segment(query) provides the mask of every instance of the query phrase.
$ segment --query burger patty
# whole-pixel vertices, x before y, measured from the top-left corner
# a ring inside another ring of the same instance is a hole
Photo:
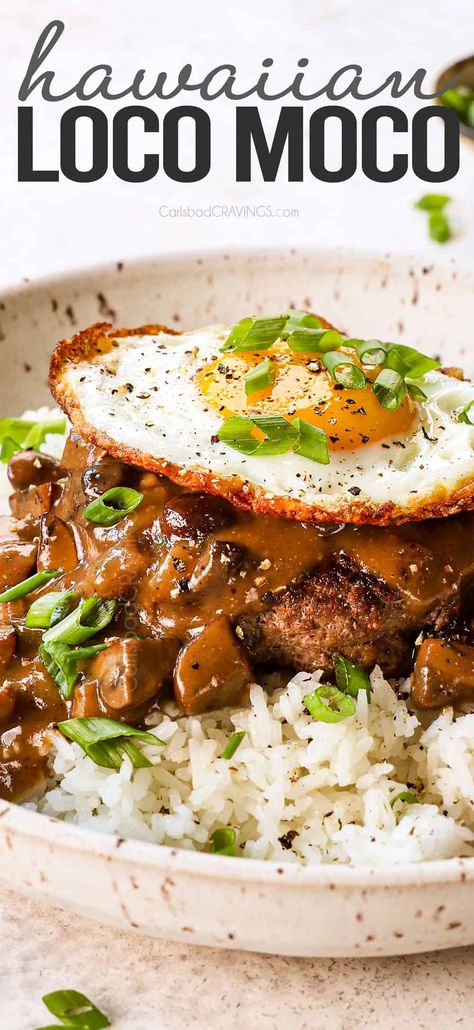
[[[369,671],[377,663],[387,676],[407,675],[412,667],[414,642],[421,629],[428,626],[438,631],[451,622],[460,607],[459,591],[445,603],[423,616],[409,613],[402,593],[366,572],[357,562],[341,553],[327,560],[316,569],[305,573],[297,583],[275,598],[271,610],[255,615],[243,614],[239,621],[245,645],[254,661],[260,665],[284,666],[296,669],[333,671],[333,654],[340,654]]]

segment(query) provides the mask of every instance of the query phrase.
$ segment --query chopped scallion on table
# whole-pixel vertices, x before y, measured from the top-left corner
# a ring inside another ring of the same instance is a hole
[[[74,1028],[78,1030],[103,1030],[111,1025],[107,1016],[102,1012],[82,993],[74,990],[59,990],[43,996],[42,1000],[49,1012],[60,1020],[60,1024],[65,1027]],[[44,1027],[40,1030],[53,1030],[53,1027]]]

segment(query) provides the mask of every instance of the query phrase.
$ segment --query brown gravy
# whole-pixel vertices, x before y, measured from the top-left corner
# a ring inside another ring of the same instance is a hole
[[[199,684],[194,690],[191,670],[200,669],[191,650],[178,658],[175,676],[177,698],[185,711],[200,711],[202,704],[232,703],[241,698],[249,673],[248,656],[229,629],[242,613],[267,611],[281,592],[328,557],[343,553],[354,559],[364,570],[401,592],[406,608],[422,622],[425,614],[447,601],[474,572],[474,514],[392,528],[342,526],[320,527],[230,509],[226,501],[187,494],[163,477],[121,465],[71,434],[60,467],[45,470],[49,482],[41,483],[38,469],[30,480],[23,464],[18,475],[11,503],[14,518],[2,520],[0,546],[0,582],[4,590],[39,569],[62,568],[62,576],[21,600],[0,605],[0,734],[0,796],[22,798],[30,794],[46,775],[47,730],[66,717],[102,714],[139,725],[166,686],[175,655],[183,645],[194,646],[197,632],[212,625],[216,649],[233,673],[227,684],[216,667],[214,698]],[[81,597],[100,596],[120,599],[114,623],[93,641],[113,639],[118,666],[125,668],[141,649],[143,663],[143,693],[134,693],[111,681],[104,652],[85,669],[71,700],[64,701],[37,654],[42,632],[25,628],[25,615],[34,599],[49,590],[74,589]],[[114,526],[105,528],[85,520],[82,513],[89,500],[121,481],[144,494],[140,507]],[[138,638],[167,638],[166,675],[160,679],[153,647],[127,643]],[[100,679],[109,676],[106,698],[101,694]],[[14,651],[12,655],[11,626],[14,630]],[[151,675],[157,675],[155,692]]]

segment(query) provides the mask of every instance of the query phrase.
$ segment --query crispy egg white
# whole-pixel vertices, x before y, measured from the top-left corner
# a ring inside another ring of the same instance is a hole
[[[273,388],[247,399],[243,384],[244,373],[267,354],[222,354],[221,347],[230,329],[217,326],[177,334],[157,328],[114,331],[101,325],[59,345],[53,357],[50,382],[53,393],[82,437],[96,442],[125,461],[163,473],[192,488],[202,488],[225,495],[245,507],[309,521],[392,523],[449,514],[474,506],[474,427],[456,420],[459,413],[474,397],[474,383],[458,380],[436,369],[422,379],[426,400],[409,398],[393,413],[381,407],[369,384],[363,390],[341,390],[314,359],[293,354],[280,343],[273,348],[279,371]],[[232,414],[270,413],[306,418],[326,431],[329,441],[330,464],[323,465],[292,452],[269,456],[247,456],[216,439],[222,420]]]

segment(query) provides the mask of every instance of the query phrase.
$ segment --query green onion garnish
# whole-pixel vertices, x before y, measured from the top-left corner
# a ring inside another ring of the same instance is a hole
[[[334,655],[333,660],[337,687],[343,692],[357,698],[359,690],[364,690],[370,701],[370,682],[367,673],[361,668],[340,655]]]
[[[307,328],[312,329],[321,329],[321,322],[318,317],[310,313],[295,310],[290,312],[281,335],[281,339],[285,340],[297,329]]]
[[[48,629],[43,638],[43,642],[46,646],[51,642],[67,643],[73,645],[79,645],[86,642],[92,636],[105,628],[112,621],[118,602],[114,599],[104,599],[96,596],[81,601],[76,609],[58,623]]]
[[[51,642],[47,645],[42,644],[39,649],[39,656],[47,671],[58,687],[63,697],[69,699],[79,676],[78,664],[89,659],[107,648],[107,643],[82,647],[72,648],[67,644],[55,642]]]
[[[258,456],[281,454],[290,451],[301,454],[319,463],[326,464],[330,461],[325,432],[297,418],[291,422],[277,415],[261,415],[252,417],[235,416],[224,421],[218,431],[217,436],[220,441],[243,454]],[[255,428],[264,432],[266,438],[261,442],[255,435]]]
[[[341,346],[342,342],[342,337],[340,333],[335,330],[330,330],[323,328],[318,329],[306,328],[303,328],[293,331],[287,340],[288,345],[292,351],[296,353],[319,354],[334,350]]]
[[[357,709],[351,697],[344,693],[336,687],[324,685],[319,687],[313,692],[305,696],[303,700],[305,706],[315,721],[320,721],[330,723],[336,723],[341,721],[354,714]]]
[[[42,586],[50,580],[60,575],[63,570],[46,571],[38,572],[0,594],[0,603],[5,603],[19,599]]]
[[[35,628],[48,629],[52,622],[59,621],[56,614],[63,611],[64,603],[69,599],[76,596],[72,591],[66,590],[64,591],[51,591],[36,599],[31,605],[26,615],[25,624],[28,628]]]
[[[43,996],[42,1000],[49,1012],[58,1018],[63,1026],[80,1030],[103,1030],[111,1025],[107,1016],[102,1012],[83,994],[74,990],[59,990]],[[53,1030],[53,1027],[46,1027],[41,1030]]]
[[[245,375],[244,379],[246,395],[248,396],[273,385],[276,375],[276,365],[270,359],[266,358],[259,364]]]
[[[246,731],[240,731],[234,733],[229,740],[221,756],[222,758],[227,760],[231,759],[239,747],[242,741],[246,735]]]
[[[331,351],[323,355],[323,363],[328,370],[335,381],[346,389],[363,389],[366,385],[366,379],[363,372],[351,357],[341,352]]]
[[[143,494],[131,488],[118,486],[111,488],[90,503],[83,511],[84,518],[98,525],[105,526],[112,526],[136,509],[143,499]]]
[[[390,369],[382,369],[373,384],[373,390],[381,406],[389,410],[396,410],[402,403],[407,393],[407,388],[402,376],[397,372]]]
[[[392,808],[398,800],[399,801],[409,804],[414,804],[418,802],[418,798],[413,792],[406,790],[399,792],[394,798],[391,799],[390,804]]]
[[[429,217],[429,235],[432,240],[438,243],[446,243],[452,236],[450,224],[443,212],[439,211],[432,211]]]
[[[321,464],[329,464],[330,460],[327,437],[325,431],[317,427],[298,418],[292,420],[292,425],[296,428],[299,434],[299,443],[292,448],[294,452]]]
[[[4,463],[8,463],[15,452],[30,449],[38,451],[43,444],[48,434],[63,434],[66,430],[66,419],[62,418],[44,422],[38,422],[9,418],[0,420],[0,460]]]
[[[226,855],[234,857],[236,856],[236,834],[234,829],[230,828],[222,828],[214,831],[211,836],[211,842],[210,849],[211,853],[222,855]]]
[[[424,210],[429,212],[434,211],[438,211],[442,209],[450,202],[451,198],[447,195],[435,194],[426,194],[417,201],[414,206],[419,209]]]
[[[378,340],[371,339],[369,340],[357,340],[359,341],[349,340],[345,341],[345,345],[349,347],[355,346],[357,354],[363,365],[376,366],[382,364],[386,356],[387,351],[386,349],[387,345]]]
[[[428,372],[439,368],[440,364],[439,360],[432,358],[413,348],[400,344],[392,343],[387,345],[388,351],[384,362],[384,366],[397,371],[409,380],[417,380],[425,376]]]
[[[438,243],[443,243],[450,239],[452,234],[450,225],[444,209],[449,202],[451,198],[445,195],[437,194],[425,194],[414,206],[428,213],[428,223],[429,235],[432,240]]]
[[[126,754],[130,759],[134,768],[148,767],[153,765],[134,744],[126,738],[132,737],[157,746],[164,746],[164,742],[152,734],[107,718],[78,718],[65,721],[58,724],[58,728],[61,733],[80,746],[85,753],[98,765],[107,768],[120,769],[123,758]]]
[[[474,399],[468,403],[458,416],[457,421],[471,425],[474,425]]]
[[[224,421],[217,433],[219,440],[244,454],[253,455],[267,455],[284,453],[292,449],[293,444],[297,442],[298,438],[297,431],[289,421],[277,415],[261,415],[252,417],[235,416]],[[265,435],[265,439],[261,442],[255,435],[255,429],[261,430]]]
[[[232,351],[237,352],[267,350],[280,338],[286,324],[288,316],[285,315],[266,319],[258,319],[251,317],[246,317],[234,326],[220,350],[225,352]]]

